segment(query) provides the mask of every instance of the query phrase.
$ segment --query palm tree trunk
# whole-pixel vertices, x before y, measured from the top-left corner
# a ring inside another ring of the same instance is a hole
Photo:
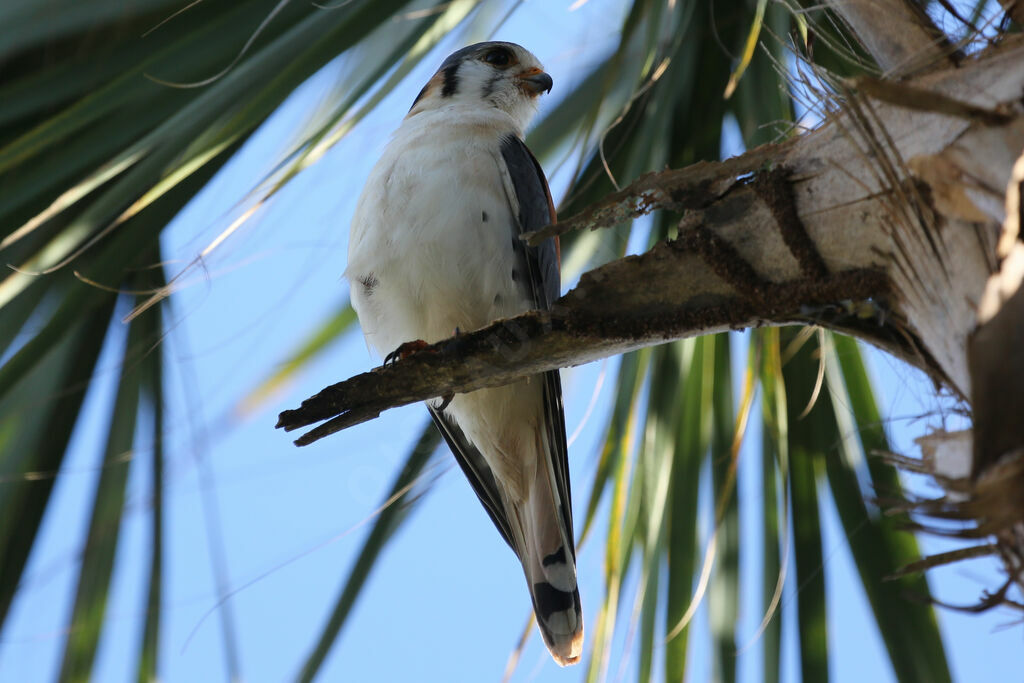
[[[827,0],[826,4],[842,17],[885,73],[891,77],[900,77],[926,67],[933,67],[939,64],[951,65],[962,57],[950,44],[946,34],[937,27],[919,3],[909,0]]]

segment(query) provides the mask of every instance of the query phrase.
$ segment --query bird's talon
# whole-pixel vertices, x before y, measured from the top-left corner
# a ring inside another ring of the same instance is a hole
[[[406,342],[402,344],[392,352],[386,355],[382,365],[386,367],[406,358],[428,347],[430,345],[423,340],[413,340],[415,341]]]

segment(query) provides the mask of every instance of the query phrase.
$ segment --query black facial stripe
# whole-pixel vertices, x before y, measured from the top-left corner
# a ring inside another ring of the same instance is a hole
[[[442,70],[443,78],[443,87],[441,93],[441,97],[450,97],[457,91],[458,85],[458,76],[457,74],[460,63],[456,62],[446,67]]]
[[[502,78],[502,74],[499,72],[491,76],[491,77],[485,84],[482,91],[482,97],[486,98],[494,92],[495,86],[498,80]]]

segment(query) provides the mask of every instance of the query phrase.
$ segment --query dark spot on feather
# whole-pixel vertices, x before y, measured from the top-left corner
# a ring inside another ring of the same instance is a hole
[[[564,611],[574,607],[574,597],[572,593],[556,589],[549,582],[538,582],[533,585],[536,612],[538,616],[546,621],[554,613]]]
[[[367,275],[359,277],[358,280],[364,289],[364,294],[371,295],[375,287],[379,284],[379,281],[372,272]]]
[[[517,270],[513,268],[511,275],[513,283],[514,282],[518,282],[520,277],[518,272]]]
[[[502,301],[502,297],[501,294],[496,294],[493,301],[493,305],[496,306],[500,306]]]
[[[564,549],[562,546],[559,550],[554,553],[548,555],[542,559],[542,566],[549,566],[558,563],[566,564],[566,559]]]
[[[483,222],[487,222],[489,218],[487,213],[486,211],[482,211],[482,220]]]
[[[482,97],[486,98],[494,92],[495,86],[498,80],[503,77],[500,72],[491,76],[491,78],[487,81],[483,87],[482,92]]]
[[[461,62],[455,62],[442,69],[443,79],[443,87],[441,93],[441,97],[449,97],[456,93],[459,81],[457,74]]]

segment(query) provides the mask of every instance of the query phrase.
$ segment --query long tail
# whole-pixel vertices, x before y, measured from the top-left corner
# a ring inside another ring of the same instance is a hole
[[[581,656],[583,643],[583,625],[581,605],[577,586],[568,467],[558,373],[553,371],[544,374],[544,410],[543,425],[534,439],[525,438],[517,443],[527,445],[528,452],[517,451],[514,460],[522,470],[522,479],[507,473],[504,478],[495,472],[482,453],[467,436],[454,417],[459,409],[457,403],[452,405],[451,414],[428,405],[431,415],[481,502],[502,536],[515,552],[522,564],[541,634],[554,659],[562,666],[576,663]]]
[[[563,667],[579,661],[583,644],[583,619],[577,583],[574,548],[571,529],[565,528],[562,506],[570,503],[566,500],[561,500],[550,462],[542,457],[536,469],[536,477],[527,500],[515,511],[519,516],[524,537],[518,551],[526,577],[540,631],[549,650],[556,661]]]

